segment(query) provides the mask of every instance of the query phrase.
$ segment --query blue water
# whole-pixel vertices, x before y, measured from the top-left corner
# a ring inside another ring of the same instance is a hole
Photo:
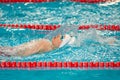
[[[25,3],[7,4],[0,4],[0,23],[12,23],[17,24],[15,23],[21,24],[19,23],[32,24],[61,24],[59,25],[68,24],[82,24],[115,24],[119,25],[120,23],[120,3],[116,4],[117,5],[105,6],[101,6],[98,4],[86,4],[67,2],[55,2],[51,3],[39,3],[34,4],[30,3],[24,4]],[[103,45],[93,40],[90,40],[89,37],[82,44],[82,45],[76,47],[68,46],[64,46],[63,48],[54,50],[43,54],[37,54],[26,57],[6,57],[0,56],[0,60],[13,61],[120,61],[120,46],[110,46],[106,44]],[[35,80],[47,80],[51,79],[60,80],[89,80],[87,79],[100,80],[104,79],[107,80],[111,80],[115,79],[119,80],[120,78],[120,70],[75,70],[65,69],[61,69],[59,70],[0,70],[0,80],[9,80],[7,79],[20,80],[26,79]],[[31,40],[40,38],[44,38],[45,35],[50,34],[48,33],[52,31],[47,31],[23,29],[22,29],[0,28],[0,45],[3,46],[13,46],[18,45]],[[108,37],[110,36],[117,37],[119,41],[120,37],[120,32],[114,31],[99,31],[98,33],[103,36],[107,36]],[[85,31],[81,31],[80,33],[84,32]],[[94,36],[92,35],[87,35],[90,36]]]
[[[1,74],[0,79],[2,80],[6,80],[10,79],[15,80],[23,80],[27,79],[32,80],[47,80],[51,79],[58,80],[90,80],[88,79],[97,80],[102,80],[100,79],[109,80],[114,80],[112,79],[118,80],[120,79],[119,74],[120,76],[120,71],[118,70],[2,70],[4,71],[0,72],[0,76]]]

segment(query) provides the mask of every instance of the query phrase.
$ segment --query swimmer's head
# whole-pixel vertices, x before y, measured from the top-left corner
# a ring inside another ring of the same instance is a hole
[[[60,34],[52,38],[52,43],[54,47],[55,48],[59,48],[59,46],[60,46],[62,42],[62,37],[63,39],[62,34],[61,36]]]
[[[75,39],[75,37],[72,37],[68,34],[64,34],[66,35],[61,36],[63,35],[58,35],[53,38],[52,39],[52,43],[55,49],[56,48],[60,48],[67,44],[71,44],[70,45],[74,43]]]

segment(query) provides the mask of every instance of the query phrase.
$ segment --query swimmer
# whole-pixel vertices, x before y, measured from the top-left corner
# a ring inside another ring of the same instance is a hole
[[[52,38],[52,41],[51,41],[47,39],[33,40],[29,42],[22,44],[18,46],[12,47],[0,47],[0,55],[9,56],[26,56],[31,55],[37,53],[47,52],[57,48],[59,48],[65,45],[67,41],[68,42],[70,38],[68,35],[62,36],[63,35],[58,35]],[[71,41],[70,45],[72,43]]]
[[[60,48],[68,44],[70,45],[74,44],[75,40],[75,37],[72,37],[68,34],[63,35],[65,36],[59,35],[58,35],[54,37],[53,37],[51,41],[47,39],[33,40],[29,42],[22,44],[18,46],[12,47],[0,47],[0,55],[9,56],[27,56],[38,53],[47,52],[53,50],[57,48]],[[108,39],[105,40],[108,41],[108,44],[114,44],[115,40],[113,39],[109,39],[109,42]]]
[[[62,42],[60,38],[61,38],[61,35],[59,35],[55,36],[53,39],[52,37],[52,41],[47,40],[47,39],[33,40],[29,42],[22,44],[18,46],[12,47],[0,47],[0,53],[2,56],[2,54],[6,56],[6,55],[11,56],[26,56],[41,52],[47,52],[59,47],[61,43]]]

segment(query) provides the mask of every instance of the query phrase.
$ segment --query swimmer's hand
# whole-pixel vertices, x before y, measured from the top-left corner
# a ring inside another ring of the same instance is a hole
[[[110,38],[105,38],[101,40],[98,41],[101,43],[105,43],[106,44],[107,42],[108,45],[115,46],[119,46],[120,45],[120,41],[118,40],[114,37],[108,37]]]

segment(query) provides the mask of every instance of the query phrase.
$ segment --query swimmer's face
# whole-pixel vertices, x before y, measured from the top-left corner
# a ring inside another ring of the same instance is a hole
[[[55,36],[52,40],[52,44],[53,44],[55,48],[58,48],[62,42],[61,37],[63,36],[60,35]]]

